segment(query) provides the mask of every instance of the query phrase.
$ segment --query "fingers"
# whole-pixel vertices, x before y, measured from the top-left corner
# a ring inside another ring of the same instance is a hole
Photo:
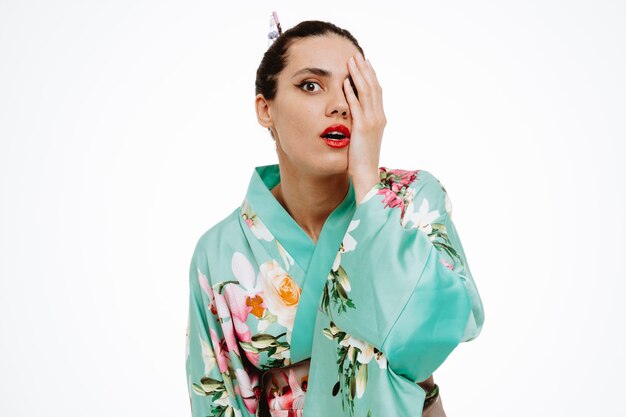
[[[375,72],[369,60],[364,60],[360,54],[357,54],[356,56],[350,59],[348,64],[350,72],[353,77],[361,80],[356,90],[361,94],[361,90],[367,90],[368,88],[371,94],[379,93],[382,89],[379,83]],[[368,91],[364,91],[365,94]]]
[[[361,72],[361,68],[357,64],[355,57],[351,57],[348,62],[348,67],[349,71],[358,93],[362,97],[369,93],[370,89],[366,81]]]
[[[369,60],[364,60],[362,56],[359,53],[355,61],[360,72],[364,79],[366,83],[372,91],[376,91],[381,88],[375,73],[371,64]]]
[[[384,120],[384,112],[382,102],[382,89],[377,79],[376,74],[370,62],[363,59],[362,55],[358,54],[348,60],[348,68],[353,82],[357,90],[358,98],[350,91],[356,100],[355,104],[359,104],[359,113],[370,119],[379,119]],[[351,107],[355,107],[350,102]]]
[[[359,101],[348,78],[345,78],[343,84],[343,88],[346,99],[350,108],[350,112],[353,118],[358,119],[361,117],[361,110]]]

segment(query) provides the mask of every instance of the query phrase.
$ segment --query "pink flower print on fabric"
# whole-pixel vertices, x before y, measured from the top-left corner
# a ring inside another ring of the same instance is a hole
[[[228,362],[229,360],[227,347],[224,339],[219,339],[216,333],[213,329],[209,329],[210,331],[210,335],[218,366],[221,373],[224,373],[228,371]]]
[[[224,295],[227,301],[231,316],[240,322],[245,323],[249,315],[254,310],[254,304],[249,301],[253,299],[262,298],[262,288],[259,284],[261,280],[257,280],[257,285],[255,285],[255,277],[254,270],[251,264],[245,256],[239,252],[235,252],[232,258],[231,265],[233,273],[238,283],[230,283],[224,287]],[[257,304],[256,307],[264,308],[264,303]]]
[[[288,376],[284,371],[280,370],[280,375],[285,382],[280,383],[274,379],[275,387],[270,390],[267,398],[271,416],[288,416],[301,415],[304,403],[306,388],[306,382],[299,384],[294,370],[290,368]],[[295,411],[300,411],[300,414],[296,414]]]
[[[453,270],[454,266],[454,265],[446,261],[447,260],[443,259],[444,258],[440,259],[440,263],[445,267],[450,270]]]
[[[251,374],[242,369],[235,369],[237,384],[235,392],[242,397],[245,407],[250,413],[255,414],[257,410],[259,400],[261,392],[261,388],[259,386],[259,377],[255,374]]]
[[[384,203],[386,208],[400,208],[403,216],[407,204],[408,204],[407,198],[412,197],[406,195],[409,186],[417,177],[418,171],[397,170],[399,169],[390,170],[383,167],[380,168],[380,176],[381,178],[379,184],[381,188],[378,190],[377,194],[384,196],[382,203]]]
[[[270,408],[270,417],[302,417],[303,415],[303,411],[302,409],[296,410],[297,409],[285,410],[271,410]]]
[[[238,354],[239,350],[238,341],[250,342],[252,334],[246,322],[250,309],[245,303],[249,293],[255,296],[261,292],[257,287],[248,288],[254,280],[254,272],[249,262],[241,253],[236,253],[233,257],[233,270],[237,270],[236,274],[246,286],[246,292],[233,282],[223,286],[223,295],[218,290],[211,287],[206,276],[199,270],[199,285],[211,300],[210,311],[219,317],[223,334],[224,349]],[[258,365],[260,359],[259,354],[245,351],[246,356],[252,364]],[[249,279],[248,273],[252,273],[252,280]]]
[[[247,225],[253,233],[256,238],[261,240],[270,241],[274,240],[274,237],[261,220],[251,208],[247,201],[244,201],[241,211],[242,217]]]
[[[251,264],[245,256],[239,252],[234,252],[231,262],[231,266],[233,273],[239,284],[231,283],[225,286],[224,291],[224,295],[234,327],[234,332],[238,340],[244,342],[250,342],[252,334],[247,324],[248,317],[252,312],[259,318],[265,308],[262,296],[263,292],[260,284],[261,280],[255,277],[254,270]],[[259,353],[244,351],[247,358],[255,365],[259,365]],[[258,302],[250,302],[255,299]]]
[[[292,392],[293,401],[291,405],[291,409],[302,410],[304,406],[305,393],[306,389],[306,385],[302,386],[298,383],[296,376],[292,368],[289,372],[289,377],[288,381]]]
[[[212,314],[217,315],[221,319],[226,319],[230,318],[230,311],[225,299],[219,292],[215,291],[210,285],[206,276],[198,269],[198,278],[199,284],[202,289],[210,300],[209,308]]]
[[[398,195],[396,191],[388,188],[383,188],[378,191],[378,194],[385,196],[381,202],[385,204],[385,208],[390,207],[388,208],[393,208],[400,207],[404,212],[404,204],[402,200]]]
[[[209,308],[212,314],[217,315],[221,318],[230,318],[230,313],[228,307],[222,295],[214,291],[210,285],[208,280],[206,276],[198,269],[198,279],[199,285],[204,292],[210,300]]]

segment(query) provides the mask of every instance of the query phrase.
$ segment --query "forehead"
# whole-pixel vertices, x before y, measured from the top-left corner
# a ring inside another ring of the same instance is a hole
[[[354,44],[349,40],[343,37],[332,34],[333,35],[313,36],[299,39],[290,45],[287,55],[287,64],[283,72],[287,76],[301,68],[308,67],[316,67],[330,70],[342,68],[347,72],[347,60],[359,51]]]

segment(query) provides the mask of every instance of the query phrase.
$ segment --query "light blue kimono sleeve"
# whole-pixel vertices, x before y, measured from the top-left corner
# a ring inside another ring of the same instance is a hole
[[[258,403],[258,396],[253,394],[249,388],[251,384],[258,385],[258,375],[256,371],[242,365],[239,359],[241,355],[234,334],[228,306],[218,290],[219,284],[212,287],[211,283],[206,250],[201,239],[196,248],[190,265],[189,282],[189,310],[186,347],[186,372],[192,417],[223,416],[254,416]]]
[[[196,249],[190,265],[189,280],[189,310],[187,334],[186,369],[189,396],[192,416],[211,416],[219,412],[220,407],[227,408],[230,404],[227,388],[217,365],[216,350],[212,339],[220,339],[216,331],[219,327],[211,312],[211,301],[203,287],[208,287],[208,270],[200,266],[206,258]]]
[[[426,379],[439,367],[459,343],[476,337],[480,332],[484,318],[482,304],[471,275],[467,261],[450,216],[450,204],[445,190],[436,178],[426,171],[387,170],[381,167],[380,180],[359,203],[344,238],[325,285],[317,318],[308,395],[325,396],[325,401],[305,405],[305,416],[328,415],[328,410],[343,410],[332,414],[344,416],[384,416],[388,415],[421,416],[426,392],[416,383]]]
[[[395,371],[413,381],[425,380],[434,371],[460,342],[473,339],[479,334],[484,318],[482,304],[472,277],[464,251],[451,218],[451,205],[445,189],[433,175],[426,171],[381,170],[381,180],[363,199],[358,206],[322,299],[322,308],[338,327],[368,342],[384,352]]]
[[[426,171],[387,170],[381,167],[380,180],[358,204],[324,287],[317,316],[307,397],[312,396],[317,400],[305,404],[305,417],[322,415],[359,416],[380,416],[395,415],[421,417],[426,393],[417,383],[426,379],[439,367],[459,343],[477,337],[484,321],[483,307],[450,214],[451,206],[445,190],[438,180]]]
[[[396,373],[414,381],[422,381],[432,374],[458,344],[476,338],[480,333],[484,320],[483,306],[471,273],[465,253],[451,216],[451,203],[446,191],[439,181],[428,172],[421,171],[416,182],[407,191],[415,194],[400,219],[402,227],[418,233],[414,246],[408,245],[405,250],[414,250],[425,254],[424,248],[431,247],[415,286],[383,343],[382,349]]]

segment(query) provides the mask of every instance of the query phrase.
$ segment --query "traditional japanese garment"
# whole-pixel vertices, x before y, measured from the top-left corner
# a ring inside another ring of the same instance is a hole
[[[352,417],[421,416],[426,392],[416,383],[429,377],[459,343],[478,337],[484,320],[483,307],[450,215],[451,205],[445,190],[436,178],[426,171],[380,170],[380,180],[356,206],[352,186],[342,203],[329,216],[315,245],[270,193],[280,181],[278,165],[255,168],[243,205],[201,237],[195,249],[190,268],[190,304],[186,364],[192,416],[260,416],[259,401],[265,394],[272,416],[347,416]],[[310,358],[310,369],[306,366],[282,369],[288,365],[301,363]]]

